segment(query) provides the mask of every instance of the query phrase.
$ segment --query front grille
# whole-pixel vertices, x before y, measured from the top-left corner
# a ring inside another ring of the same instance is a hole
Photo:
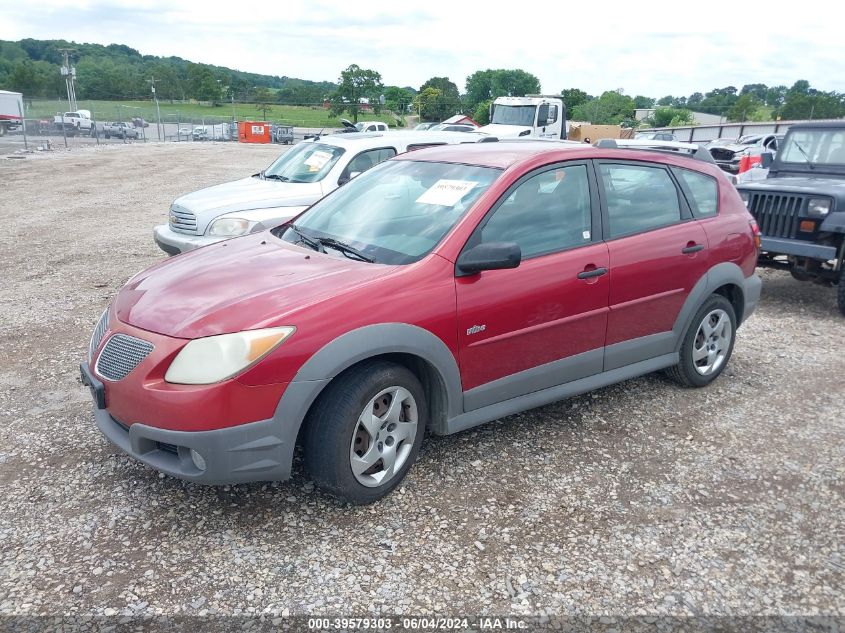
[[[749,210],[754,217],[760,229],[762,235],[771,237],[796,238],[799,222],[799,217],[804,197],[799,195],[779,194],[753,193],[749,199],[748,206]]]
[[[710,152],[715,161],[732,161],[735,156],[735,152],[731,150],[719,148],[712,148]]]
[[[110,381],[118,381],[124,378],[141,362],[151,353],[154,348],[152,344],[146,341],[122,334],[114,334],[106,343],[97,361],[95,369],[97,374]]]
[[[101,316],[92,334],[89,344],[88,356],[89,362],[93,357],[103,338],[109,327],[109,311],[107,307]]]
[[[170,209],[169,218],[169,224],[171,229],[178,232],[192,234],[196,234],[197,230],[196,215],[180,206],[176,205],[172,205]]]

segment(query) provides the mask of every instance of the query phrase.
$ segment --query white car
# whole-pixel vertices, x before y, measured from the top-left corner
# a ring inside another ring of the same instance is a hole
[[[277,226],[293,217],[318,200],[364,171],[400,153],[435,145],[466,143],[474,143],[490,139],[488,135],[460,132],[408,132],[352,133],[305,140],[284,153],[266,169],[249,177],[199,190],[176,199],[170,207],[169,222],[155,227],[154,240],[160,248],[171,256],[227,239]]]

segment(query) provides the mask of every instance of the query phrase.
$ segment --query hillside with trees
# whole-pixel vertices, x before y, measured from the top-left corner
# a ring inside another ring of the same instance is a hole
[[[332,82],[318,82],[281,76],[257,74],[206,64],[196,63],[177,57],[160,57],[142,54],[137,50],[121,44],[100,45],[53,40],[24,39],[16,42],[0,40],[0,87],[24,93],[28,97],[54,98],[64,94],[65,88],[60,72],[63,47],[74,50],[71,57],[77,68],[77,98],[82,99],[113,100],[147,98],[151,92],[148,80],[155,78],[158,97],[163,100],[180,100],[193,99],[214,103],[231,100],[250,101],[257,90],[264,88],[274,94],[274,102],[288,104],[312,104],[321,102],[338,87]]]

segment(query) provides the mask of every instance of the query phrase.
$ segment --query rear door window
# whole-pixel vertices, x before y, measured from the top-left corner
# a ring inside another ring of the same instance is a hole
[[[664,167],[638,164],[610,163],[599,163],[598,168],[608,214],[608,230],[610,239],[642,232],[677,223],[682,220],[679,193],[668,171]]]

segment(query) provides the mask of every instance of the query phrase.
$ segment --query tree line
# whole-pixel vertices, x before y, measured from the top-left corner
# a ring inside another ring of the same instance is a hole
[[[22,92],[28,97],[58,97],[64,95],[64,82],[59,72],[63,48],[71,49],[77,72],[77,98],[117,100],[151,97],[151,79],[161,100],[196,100],[217,104],[232,100],[255,103],[266,109],[273,104],[310,105],[328,102],[335,116],[346,112],[356,121],[362,109],[389,110],[398,114],[417,113],[423,121],[440,121],[460,112],[483,124],[487,123],[490,103],[499,96],[520,96],[542,92],[538,77],[521,69],[489,69],[476,71],[467,77],[462,91],[448,76],[434,76],[417,88],[384,85],[380,72],[353,64],[341,71],[337,82],[318,82],[282,76],[249,73],[218,66],[195,63],[176,57],[149,56],[125,45],[79,44],[62,40],[25,39],[15,42],[0,40],[0,88]],[[635,116],[635,109],[655,109],[646,123],[660,127],[693,123],[693,111],[723,115],[727,121],[784,119],[837,118],[845,116],[845,94],[814,89],[803,79],[790,86],[769,86],[759,83],[725,87],[678,97],[670,95],[659,98],[626,95],[622,90],[611,90],[595,96],[575,87],[561,90],[570,120],[588,121],[598,124],[640,125]]]
[[[161,57],[145,55],[130,47],[118,44],[102,45],[53,40],[24,39],[16,42],[0,40],[0,88],[21,92],[27,97],[55,98],[65,96],[64,80],[60,73],[63,57],[61,49],[72,49],[70,60],[77,68],[76,91],[78,99],[130,100],[151,98],[151,79],[155,80],[157,96],[163,100],[184,100],[193,99],[217,104],[226,101],[252,101],[253,95],[262,88],[273,92],[275,101],[279,103],[318,103],[337,86],[331,82],[317,82],[287,77],[244,72],[225,67],[194,63],[178,57]]]

